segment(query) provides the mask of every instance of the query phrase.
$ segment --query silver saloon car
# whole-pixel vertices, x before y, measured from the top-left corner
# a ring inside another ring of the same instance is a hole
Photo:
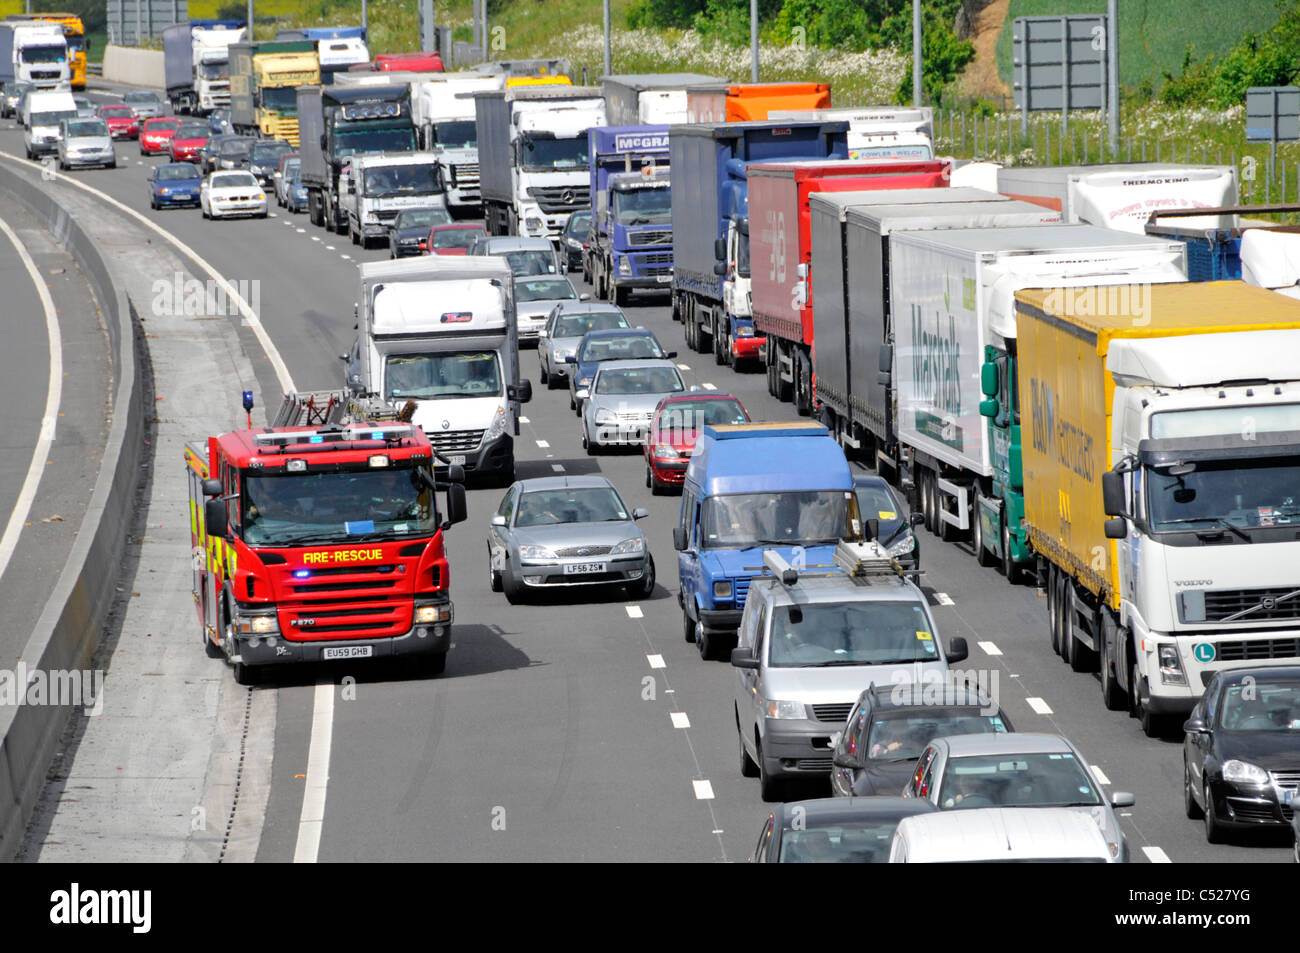
[[[607,447],[639,446],[645,441],[655,408],[664,396],[686,392],[686,387],[673,360],[634,359],[602,362],[598,366],[583,407],[582,445],[590,456]]]
[[[75,166],[101,166],[112,168],[116,167],[116,156],[110,131],[105,121],[98,118],[77,119],[63,119],[60,124],[60,135],[57,147],[58,164],[61,169],[66,170]]]
[[[569,280],[562,276],[539,276],[535,277],[514,277],[514,283],[519,345],[538,344],[540,333],[546,324],[550,313],[558,303],[565,301],[587,300],[589,295],[584,294],[580,297]]]
[[[518,481],[509,488],[491,522],[488,535],[490,586],[493,592],[503,591],[511,604],[522,602],[530,591],[553,588],[620,585],[634,598],[649,598],[655,586],[654,564],[645,536],[635,522],[649,515],[646,509],[630,510],[609,481],[599,476],[556,476]]]
[[[540,334],[539,345],[540,383],[547,385],[547,389],[556,389],[565,385],[570,369],[575,365],[566,365],[566,358],[575,356],[583,337],[589,332],[628,328],[632,326],[621,308],[602,302],[570,301],[561,302],[553,307]]]
[[[922,753],[910,782],[902,793],[904,797],[925,797],[942,810],[995,807],[1037,807],[1070,808],[1089,817],[1096,823],[1106,841],[1112,862],[1129,863],[1130,849],[1114,808],[1132,806],[1136,801],[1131,793],[1117,791],[1106,797],[1093,770],[1070,741],[1057,734],[957,734],[932,740]]]

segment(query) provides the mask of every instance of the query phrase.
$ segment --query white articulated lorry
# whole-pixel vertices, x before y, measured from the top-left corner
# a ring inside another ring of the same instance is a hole
[[[981,563],[994,550],[1018,563],[1028,557],[1013,494],[994,476],[1012,441],[993,440],[981,411],[981,370],[992,348],[1014,347],[1013,293],[1022,288],[1144,284],[1186,281],[1185,244],[1172,240],[1150,238],[1087,225],[1044,224],[1025,228],[986,228],[896,233],[889,238],[889,278],[893,334],[890,378],[893,394],[900,484],[913,488],[929,529],[947,540],[974,530],[974,541]]]
[[[692,73],[614,75],[602,77],[601,82],[606,105],[606,125],[614,126],[668,125],[688,122],[687,88],[695,85],[723,83],[723,79]]]
[[[394,261],[362,263],[359,267],[358,338],[346,360],[345,385],[355,394],[397,403],[415,401],[414,423],[421,425],[441,458],[472,475],[507,486],[515,477],[514,437],[518,435],[520,404],[531,399],[531,383],[520,378],[512,273],[506,260],[492,256],[458,257],[425,256]]]
[[[430,152],[398,152],[353,155],[340,169],[340,205],[347,217],[349,235],[352,243],[368,247],[372,239],[387,239],[390,224],[401,210],[412,208],[447,208],[438,159]]]
[[[39,89],[71,90],[71,60],[67,40],[61,24],[36,21],[13,21],[0,23],[0,85],[9,88],[17,84],[29,84]]]
[[[929,107],[845,107],[805,110],[773,110],[768,112],[768,119],[848,121],[849,125],[847,140],[849,159],[877,159],[890,158],[926,160],[934,158],[933,135],[933,109]]]
[[[207,115],[217,108],[231,106],[229,55],[229,46],[245,40],[246,30],[242,20],[195,20],[168,26],[163,32],[164,74],[166,93],[174,112]]]
[[[434,153],[441,168],[448,206],[452,208],[477,209],[481,204],[479,158],[474,92],[504,89],[504,75],[488,75],[468,73],[449,73],[412,84],[412,111],[421,148]]]
[[[1091,224],[1143,235],[1152,211],[1198,208],[1220,208],[1237,204],[1238,188],[1236,170],[1234,166],[1179,165],[1152,163],[1114,165],[1000,168],[997,172],[999,192],[1013,198],[1044,205],[1062,213],[1063,222]],[[1179,224],[1186,229],[1234,228],[1237,223],[1231,214],[1180,219]]]
[[[555,86],[520,87],[475,94],[481,196],[488,234],[549,238],[556,243],[573,211],[590,209],[590,180],[588,164],[588,129],[605,125],[605,102],[598,87]]]

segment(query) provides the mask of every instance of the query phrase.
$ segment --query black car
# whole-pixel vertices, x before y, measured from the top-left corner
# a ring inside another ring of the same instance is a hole
[[[217,158],[221,148],[226,142],[234,139],[245,138],[231,133],[211,136],[201,151],[198,163],[201,170],[205,175],[219,168]]]
[[[273,188],[273,175],[278,170],[280,156],[297,151],[291,144],[283,140],[259,140],[252,146],[248,159],[248,167],[265,190],[270,192]]]
[[[1226,669],[1214,674],[1184,726],[1184,798],[1186,815],[1193,819],[1204,818],[1206,840],[1218,844],[1228,830],[1292,825],[1300,783],[1300,665]]]
[[[861,692],[832,751],[831,792],[839,798],[897,794],[905,788],[913,773],[918,758],[934,738],[960,734],[1010,732],[1014,730],[1007,715],[976,688],[946,680],[873,686]]]
[[[919,540],[911,527],[924,520],[918,513],[915,521],[911,520],[900,496],[881,476],[854,473],[854,485],[861,519],[878,521],[878,539],[905,569],[919,569]]]
[[[783,803],[777,806],[764,823],[751,863],[779,862],[884,863],[889,859],[893,836],[900,820],[905,817],[937,810],[933,804],[924,798],[871,797],[867,798],[832,798]]]
[[[428,253],[428,243],[430,230],[433,226],[452,223],[451,215],[445,207],[401,209],[387,225],[387,236],[391,259],[412,255],[423,255]]]
[[[223,140],[218,149],[214,158],[214,171],[220,170],[224,171],[249,168],[251,157],[255,146],[259,144],[259,140],[252,137],[242,136],[233,136]]]
[[[570,217],[560,237],[560,244],[567,271],[572,272],[583,270],[584,280],[590,280],[584,262],[584,252],[588,245],[588,236],[593,214],[588,210],[574,212]]]

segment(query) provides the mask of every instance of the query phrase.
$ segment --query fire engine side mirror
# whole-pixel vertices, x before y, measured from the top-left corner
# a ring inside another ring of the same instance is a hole
[[[444,530],[466,519],[467,515],[466,493],[463,484],[453,483],[447,489],[447,517],[442,526]]]
[[[463,466],[458,464],[451,464],[448,468],[448,480],[450,483],[463,484],[465,481],[465,472]]]
[[[203,495],[209,497],[220,496],[223,491],[222,482],[218,479],[207,479],[202,482],[202,489]]]
[[[204,508],[205,528],[207,536],[225,538],[228,534],[228,526],[226,502],[219,499],[211,499],[206,502]]]

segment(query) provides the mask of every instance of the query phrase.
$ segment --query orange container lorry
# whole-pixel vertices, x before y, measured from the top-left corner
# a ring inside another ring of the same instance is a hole
[[[829,84],[806,82],[737,84],[704,84],[687,88],[687,122],[700,123],[767,120],[770,110],[808,110],[829,108],[831,104],[831,90]]]

